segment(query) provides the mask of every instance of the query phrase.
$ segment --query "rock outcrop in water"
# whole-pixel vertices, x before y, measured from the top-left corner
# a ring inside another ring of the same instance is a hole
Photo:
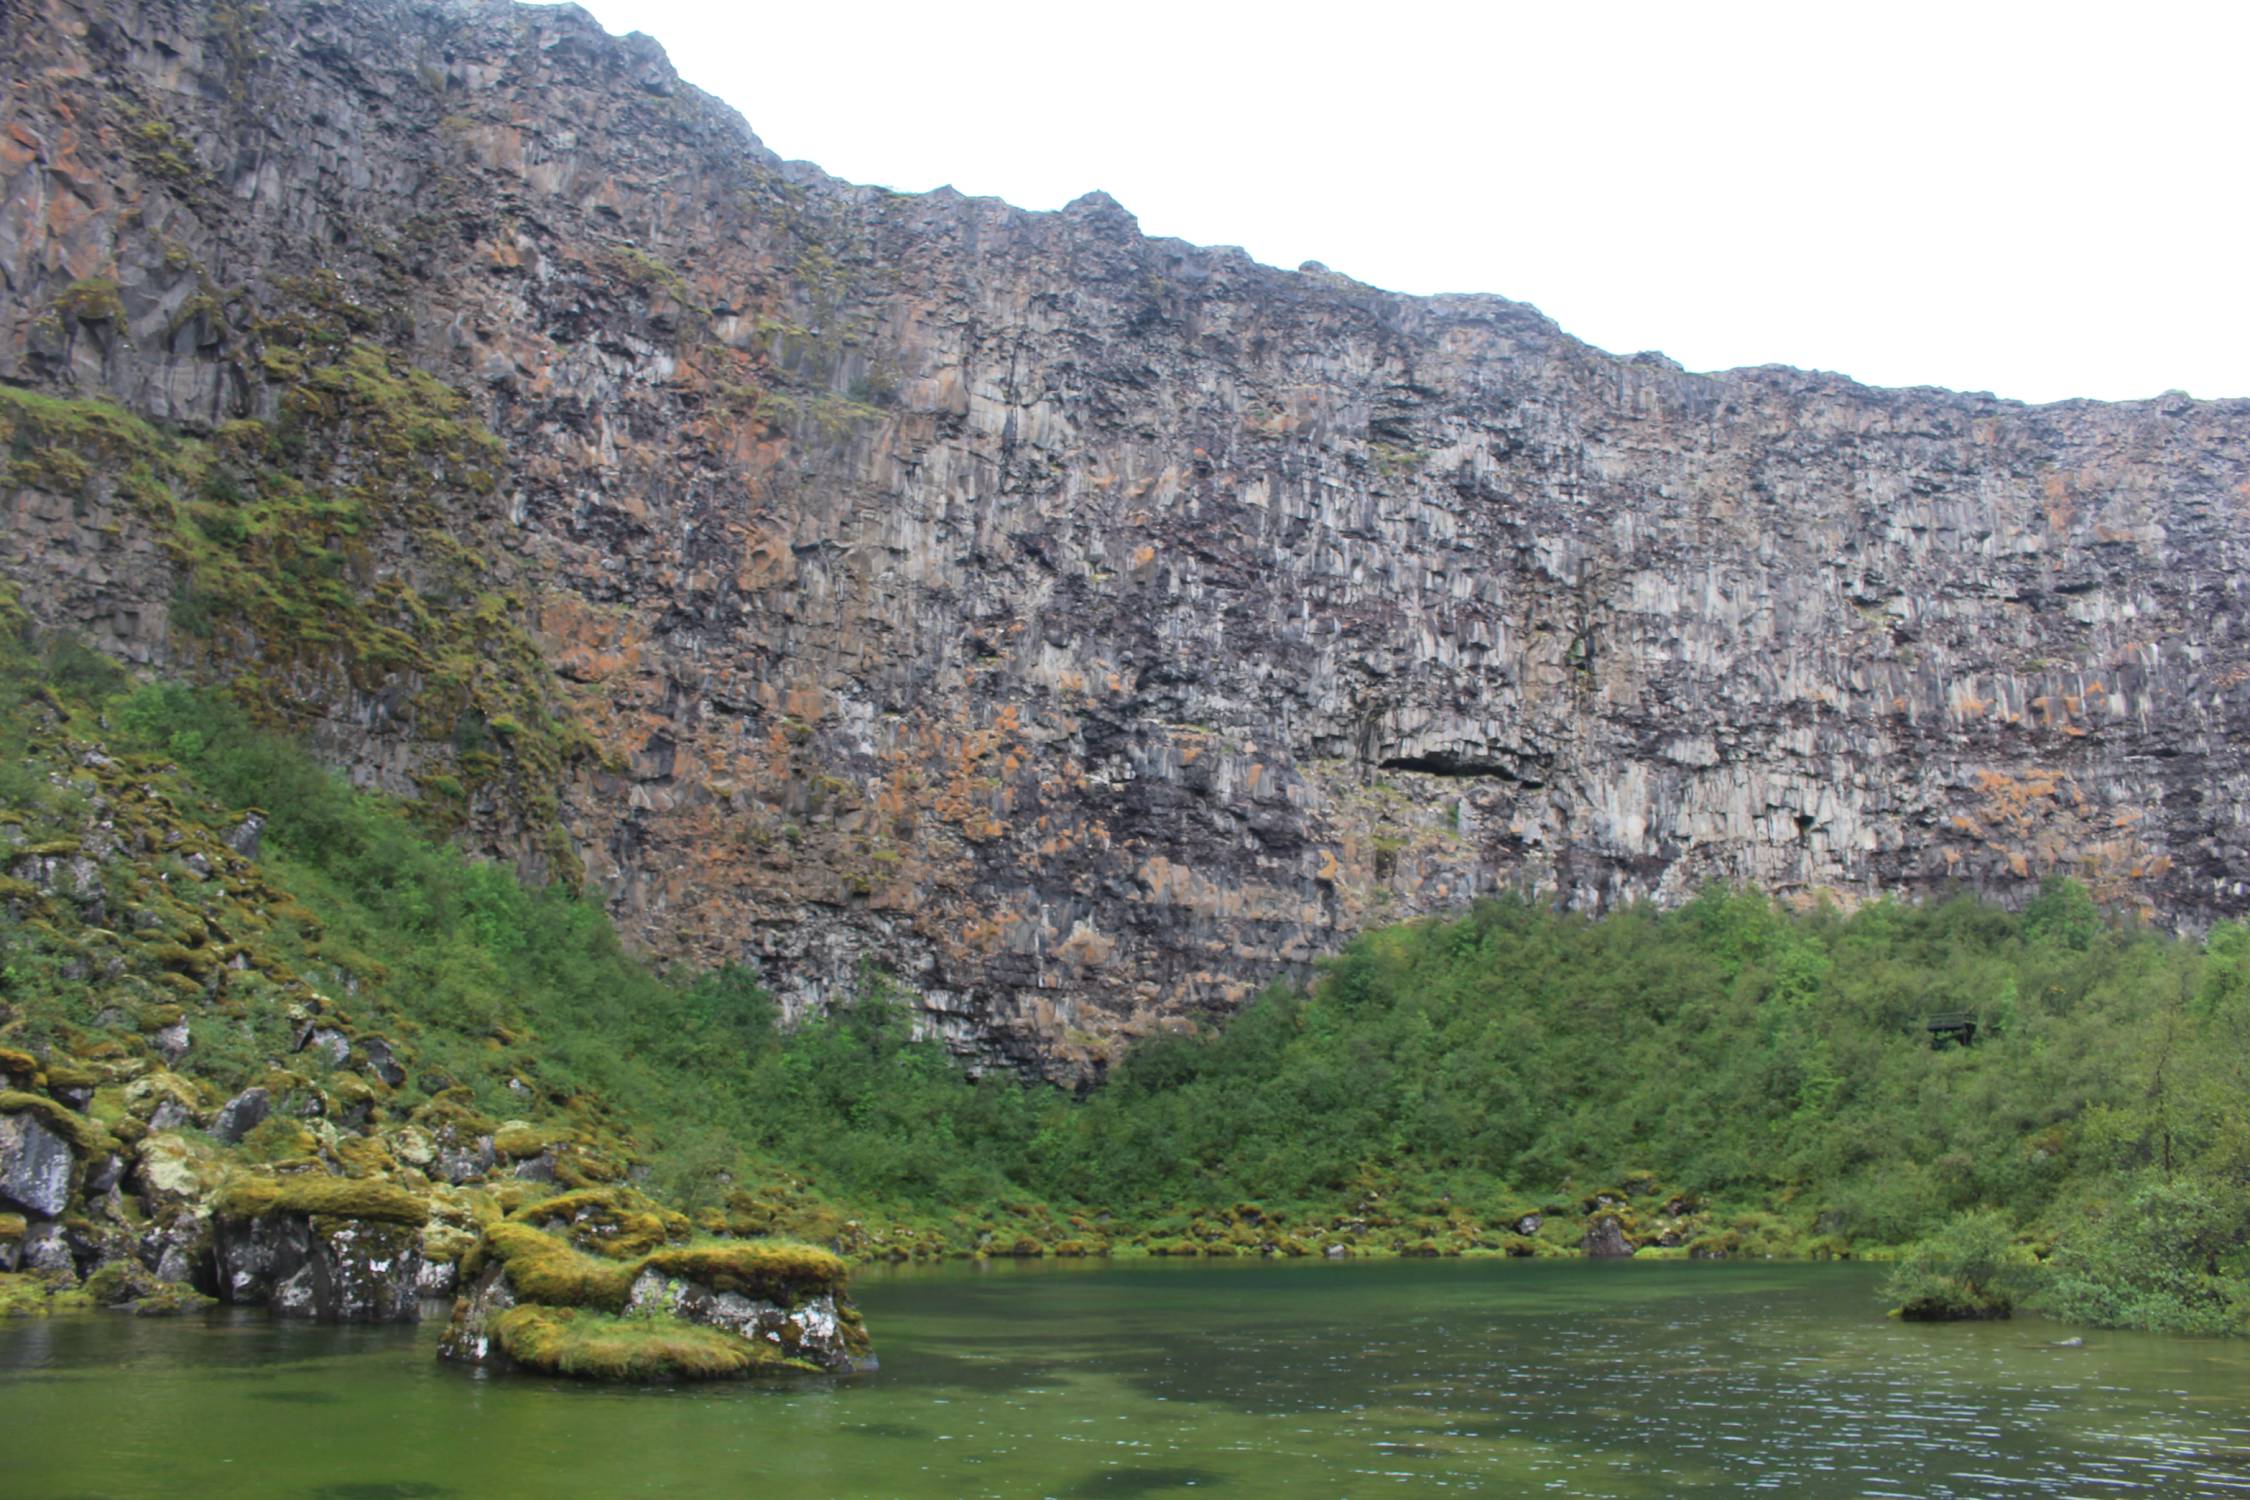
[[[1415,298],[1143,235],[1101,194],[1044,215],[945,192],[903,197],[778,160],[644,38],[611,39],[577,9],[426,0],[19,0],[9,6],[0,153],[0,376],[12,383],[0,570],[37,615],[142,663],[230,674],[362,781],[410,795],[530,872],[581,875],[649,951],[698,962],[748,958],[799,1005],[854,982],[869,957],[904,975],[961,1050],[1067,1076],[1102,1064],[1118,1038],[1225,1008],[1362,926],[1532,884],[1588,907],[1734,877],[1805,894],[1973,887],[2007,897],[2065,871],[2112,900],[2187,922],[2243,910],[2250,670],[2243,609],[2250,404],[2159,400],[2036,406],[1770,368],[1693,376],[1662,357],[1591,350],[1526,306],[1489,297]]]
[[[222,1301],[265,1307],[285,1315],[331,1322],[409,1322],[418,1320],[424,1268],[421,1224],[393,1220],[283,1212],[238,1218],[221,1212],[213,1221],[214,1282]]]
[[[803,1246],[742,1244],[664,1249],[631,1260],[618,1257],[616,1244],[578,1235],[584,1224],[562,1226],[562,1237],[511,1224],[488,1234],[441,1342],[441,1357],[472,1365],[611,1379],[728,1377],[784,1369],[848,1374],[877,1367],[859,1315],[843,1294],[846,1265],[830,1252]]]

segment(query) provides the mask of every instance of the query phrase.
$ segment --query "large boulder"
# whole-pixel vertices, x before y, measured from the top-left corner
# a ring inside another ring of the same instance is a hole
[[[26,1110],[0,1113],[0,1207],[11,1207],[40,1218],[60,1218],[69,1203],[78,1162],[70,1139],[39,1113]]]
[[[280,1212],[244,1219],[221,1215],[214,1220],[213,1249],[219,1297],[228,1303],[264,1305],[281,1314],[327,1322],[398,1322],[418,1319],[423,1265],[418,1228],[393,1222]]]
[[[104,1264],[87,1278],[83,1289],[96,1306],[113,1308],[143,1316],[160,1316],[206,1310],[214,1305],[213,1300],[180,1280],[158,1276],[133,1260],[116,1260]]]
[[[1603,1212],[1598,1214],[1590,1221],[1581,1241],[1581,1249],[1589,1258],[1627,1258],[1635,1254],[1636,1247],[1626,1235],[1622,1222],[1616,1213]]]
[[[212,1223],[216,1290],[222,1301],[266,1305],[281,1314],[331,1322],[415,1321],[418,1317],[423,1275],[422,1232],[430,1210],[426,1198],[386,1182],[311,1175],[284,1179],[249,1179],[235,1182],[219,1195]]]
[[[211,1125],[211,1135],[229,1144],[238,1144],[250,1130],[265,1120],[271,1109],[271,1098],[268,1090],[262,1087],[252,1087],[230,1099],[220,1110]]]
[[[837,1257],[809,1247],[744,1241],[666,1247],[628,1260],[584,1255],[552,1235],[512,1222],[491,1228],[440,1344],[440,1357],[502,1369],[520,1366],[563,1375],[626,1379],[704,1378],[783,1369],[844,1373],[875,1368],[864,1327],[843,1293],[846,1269]]]

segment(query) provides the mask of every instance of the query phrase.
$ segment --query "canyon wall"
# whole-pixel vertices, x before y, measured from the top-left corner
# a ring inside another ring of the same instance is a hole
[[[1143,234],[1099,193],[1055,213],[848,185],[768,152],[729,108],[679,81],[653,41],[610,38],[583,12],[471,0],[9,0],[0,160],[0,370],[11,404],[0,570],[35,616],[148,666],[223,678],[362,782],[415,799],[473,846],[598,892],[632,940],[666,961],[752,961],[793,1006],[820,1003],[876,965],[900,976],[963,1053],[1068,1077],[1101,1067],[1124,1038],[1222,1012],[1365,926],[1533,887],[1590,908],[1736,878],[1807,898],[1967,887],[2012,900],[2059,872],[2169,924],[2246,909],[2250,402],[2018,403],[1774,368],[1694,376],[1658,355],[1610,356],[1499,297],[1414,297]]]

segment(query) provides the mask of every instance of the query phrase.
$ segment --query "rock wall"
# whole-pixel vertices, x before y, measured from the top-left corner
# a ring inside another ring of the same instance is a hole
[[[1591,907],[1733,877],[1804,895],[1970,887],[2011,898],[2058,871],[2170,923],[2243,911],[2250,402],[2022,405],[1771,368],[1692,376],[1660,356],[1611,357],[1497,297],[1413,298],[1142,234],[1099,193],[1056,213],[851,186],[769,154],[728,108],[680,83],[652,41],[608,38],[583,12],[471,0],[8,0],[0,146],[0,379],[47,395],[106,398],[220,454],[245,431],[313,488],[434,482],[327,550],[355,598],[406,586],[425,616],[457,612],[535,642],[544,681],[523,700],[563,727],[514,785],[563,783],[552,806],[488,774],[539,729],[428,691],[458,664],[431,648],[353,655],[287,615],[231,636],[181,628],[210,534],[162,522],[125,462],[57,473],[17,452],[1,494],[0,570],[36,614],[149,664],[259,674],[261,700],[370,785],[457,800],[465,838],[540,870],[581,870],[635,940],[666,959],[755,961],[793,1005],[819,1003],[876,961],[903,976],[962,1051],[1068,1076],[1102,1064],[1120,1038],[1225,1009],[1364,926],[1527,886]],[[336,392],[354,372],[434,375],[499,442],[487,471],[441,466]]]

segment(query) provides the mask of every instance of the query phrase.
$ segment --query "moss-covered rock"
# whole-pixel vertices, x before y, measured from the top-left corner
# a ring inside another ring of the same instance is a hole
[[[1627,1230],[1625,1216],[1617,1212],[1604,1210],[1595,1214],[1588,1220],[1581,1243],[1582,1250],[1590,1258],[1627,1258],[1633,1255],[1637,1247]]]
[[[43,1095],[19,1091],[0,1092],[0,1115],[28,1115],[65,1140],[83,1157],[103,1155],[116,1149],[115,1138],[99,1122]]]
[[[2027,1269],[2024,1257],[2015,1246],[2012,1227],[2004,1214],[1986,1211],[1962,1213],[1937,1233],[1914,1245],[1894,1266],[1885,1281],[1884,1294],[1895,1301],[1894,1315],[1908,1321],[1960,1321],[2010,1318]]]
[[[163,1316],[207,1310],[218,1305],[216,1300],[180,1282],[161,1280],[130,1259],[119,1259],[98,1268],[87,1279],[82,1290],[94,1305],[128,1311],[141,1316]]]
[[[665,1276],[696,1282],[722,1291],[779,1301],[841,1290],[848,1278],[848,1266],[839,1256],[817,1247],[779,1240],[711,1242],[661,1250],[647,1257],[644,1266]]]
[[[486,1228],[483,1254],[505,1271],[515,1293],[527,1300],[554,1306],[585,1307],[614,1311],[623,1309],[640,1265],[585,1255],[556,1237],[521,1223],[503,1222]],[[474,1259],[465,1269],[474,1273],[482,1264]]]
[[[27,1273],[0,1273],[0,1319],[47,1315],[60,1312],[89,1310],[93,1305],[92,1300],[71,1279]]]
[[[675,1239],[687,1239],[691,1228],[685,1216],[669,1211],[631,1189],[611,1187],[580,1188],[516,1207],[510,1215],[521,1222],[565,1234],[573,1245],[613,1259],[636,1259]]]
[[[721,1241],[664,1247],[630,1261],[582,1253],[562,1238],[514,1218],[488,1224],[482,1245],[463,1265],[468,1277],[440,1346],[444,1357],[475,1363],[521,1363],[562,1373],[637,1377],[586,1352],[566,1365],[555,1355],[572,1329],[598,1335],[613,1357],[624,1360],[628,1337],[655,1340],[649,1329],[697,1328],[757,1351],[751,1363],[848,1370],[871,1364],[864,1327],[841,1294],[849,1271],[840,1257],[816,1247],[774,1241]],[[549,1356],[525,1357],[523,1339],[548,1339]],[[616,1206],[583,1198],[561,1205],[566,1212]],[[553,1198],[518,1212],[555,1218]],[[698,1349],[733,1347],[698,1338]],[[589,1321],[553,1318],[556,1313],[584,1315]],[[637,1334],[616,1324],[646,1324]]]
[[[55,1119],[70,1113],[48,1101],[29,1095],[0,1095],[0,1108],[10,1099],[29,1101],[45,1108],[23,1107],[0,1113],[0,1204],[47,1220],[63,1215],[82,1176],[84,1154],[75,1143],[90,1133],[69,1129],[67,1122]],[[109,1140],[105,1131],[98,1138]]]
[[[211,1196],[212,1250],[220,1296],[231,1302],[269,1305],[284,1314],[326,1321],[410,1321],[417,1317],[424,1283],[423,1227],[432,1214],[429,1196],[392,1181],[307,1172],[284,1176],[261,1172],[236,1172]]]

